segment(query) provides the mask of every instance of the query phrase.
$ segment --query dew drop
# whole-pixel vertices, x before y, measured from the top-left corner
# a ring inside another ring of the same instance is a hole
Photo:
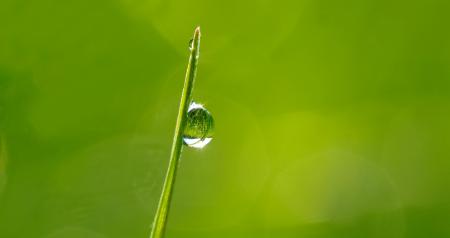
[[[209,112],[201,105],[194,102],[190,104],[187,115],[187,123],[184,129],[183,134],[183,138],[184,144],[190,147],[197,148],[202,148],[208,144],[212,140],[212,136],[214,129],[214,122],[213,118]]]
[[[193,39],[190,39],[188,46],[189,50],[192,51],[193,49],[193,42],[194,44]]]

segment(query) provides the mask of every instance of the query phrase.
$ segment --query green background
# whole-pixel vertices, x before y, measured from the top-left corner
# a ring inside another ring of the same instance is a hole
[[[179,1],[169,0],[28,0],[1,0],[0,6],[0,238],[101,238],[148,237],[169,156],[178,105],[188,58],[188,42],[197,24],[202,28],[202,44],[194,98],[205,105],[216,119],[215,139],[203,150],[184,148],[167,229],[167,237],[239,237],[309,238],[364,237],[450,237],[450,2],[446,0],[342,0]]]

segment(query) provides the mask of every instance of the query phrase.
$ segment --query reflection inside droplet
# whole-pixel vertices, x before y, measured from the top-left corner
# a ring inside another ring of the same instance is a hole
[[[183,132],[183,138],[184,144],[190,147],[197,148],[202,148],[208,144],[212,140],[212,136],[214,128],[214,123],[213,118],[209,112],[201,105],[194,102],[189,106],[187,117],[187,122]]]

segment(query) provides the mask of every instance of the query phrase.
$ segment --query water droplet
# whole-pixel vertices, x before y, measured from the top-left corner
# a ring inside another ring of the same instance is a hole
[[[184,144],[190,147],[198,148],[202,148],[208,144],[212,140],[212,136],[214,128],[214,122],[213,118],[209,112],[201,105],[194,102],[189,106],[187,117],[187,123],[184,129],[183,138]]]
[[[190,51],[192,51],[193,47],[193,43],[194,43],[193,39],[190,39],[189,44],[188,46]]]

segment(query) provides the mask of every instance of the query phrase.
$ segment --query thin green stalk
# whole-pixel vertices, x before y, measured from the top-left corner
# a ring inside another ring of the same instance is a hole
[[[157,210],[155,216],[151,233],[150,238],[162,238],[165,230],[173,189],[175,182],[177,169],[183,145],[182,137],[185,125],[186,125],[188,108],[191,102],[194,83],[199,56],[200,40],[200,26],[195,29],[191,47],[191,52],[188,65],[178,113],[173,141],[168,168]]]

